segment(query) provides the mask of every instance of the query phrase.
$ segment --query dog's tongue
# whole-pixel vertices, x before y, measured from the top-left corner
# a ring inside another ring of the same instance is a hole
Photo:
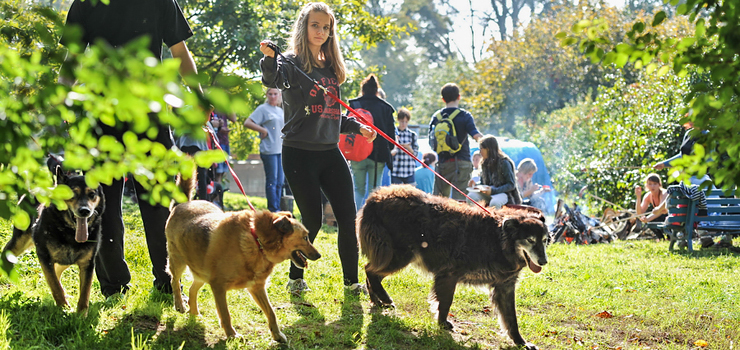
[[[82,243],[87,241],[88,239],[88,229],[87,218],[77,218],[76,236],[75,238],[77,242]]]
[[[542,267],[533,262],[531,259],[528,259],[529,266],[530,270],[534,272],[535,273],[540,273],[542,269]]]

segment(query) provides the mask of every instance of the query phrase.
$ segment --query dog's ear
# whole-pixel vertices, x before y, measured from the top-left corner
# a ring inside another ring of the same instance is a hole
[[[277,217],[273,220],[273,224],[276,229],[282,233],[285,234],[289,233],[293,231],[293,227],[292,223],[288,217],[283,215],[277,215]]]
[[[63,157],[51,154],[47,160],[47,166],[52,174],[56,175],[57,180],[57,184],[65,183],[67,177],[65,172],[62,167]]]
[[[504,231],[516,230],[519,228],[520,224],[519,220],[512,218],[508,218],[503,221],[503,222],[501,226]]]
[[[540,220],[544,223],[545,223],[545,217],[543,212],[539,208],[527,205],[506,204],[505,207],[507,207],[515,209],[525,210],[530,213],[534,214],[534,217]]]
[[[292,212],[286,211],[278,211],[276,214],[283,216],[285,216],[289,218],[293,218],[293,216]]]
[[[64,184],[66,183],[68,179],[67,174],[63,169],[61,165],[57,165],[55,169],[54,170],[57,180],[57,184]]]
[[[544,224],[546,223],[546,219],[545,216],[542,211],[538,209],[538,212],[536,218],[538,219]]]

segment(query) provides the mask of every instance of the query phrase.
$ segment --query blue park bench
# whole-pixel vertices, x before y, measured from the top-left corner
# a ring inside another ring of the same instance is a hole
[[[693,252],[692,240],[697,237],[697,230],[702,230],[701,237],[711,237],[740,234],[740,198],[721,198],[723,192],[719,190],[705,190],[707,204],[706,213],[700,212],[697,202],[679,192],[674,192],[669,196],[667,206],[669,211],[667,219],[663,222],[649,223],[648,228],[661,228],[670,238],[669,250],[673,251],[675,242],[684,242],[689,252]],[[731,195],[734,197],[734,190]]]

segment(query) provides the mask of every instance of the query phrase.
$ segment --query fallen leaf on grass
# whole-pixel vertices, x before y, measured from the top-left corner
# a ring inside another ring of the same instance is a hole
[[[603,311],[595,315],[596,317],[603,318],[610,318],[614,317],[614,315],[607,311]]]
[[[696,346],[701,347],[703,348],[708,346],[708,342],[700,339],[700,340],[695,341],[694,344]]]

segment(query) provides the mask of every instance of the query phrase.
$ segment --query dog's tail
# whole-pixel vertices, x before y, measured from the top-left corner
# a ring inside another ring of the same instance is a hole
[[[33,244],[32,235],[32,227],[30,227],[25,230],[21,230],[17,228],[13,228],[13,234],[10,240],[5,246],[2,251],[2,258],[4,259],[6,256],[6,252],[9,251],[16,257],[22,255],[26,251],[31,248]]]
[[[188,201],[192,200],[194,195],[194,191],[196,186],[197,176],[197,167],[193,172],[189,178],[185,178],[181,172],[176,177],[176,183],[178,187],[186,196]],[[178,204],[174,199],[170,206],[170,211]]]
[[[368,199],[364,207],[358,214],[356,231],[357,229],[358,240],[362,253],[368,258],[367,271],[382,275],[386,275],[394,271],[386,271],[393,259],[394,251],[392,244],[393,238],[387,228],[382,224],[383,220],[379,215],[378,203]]]

